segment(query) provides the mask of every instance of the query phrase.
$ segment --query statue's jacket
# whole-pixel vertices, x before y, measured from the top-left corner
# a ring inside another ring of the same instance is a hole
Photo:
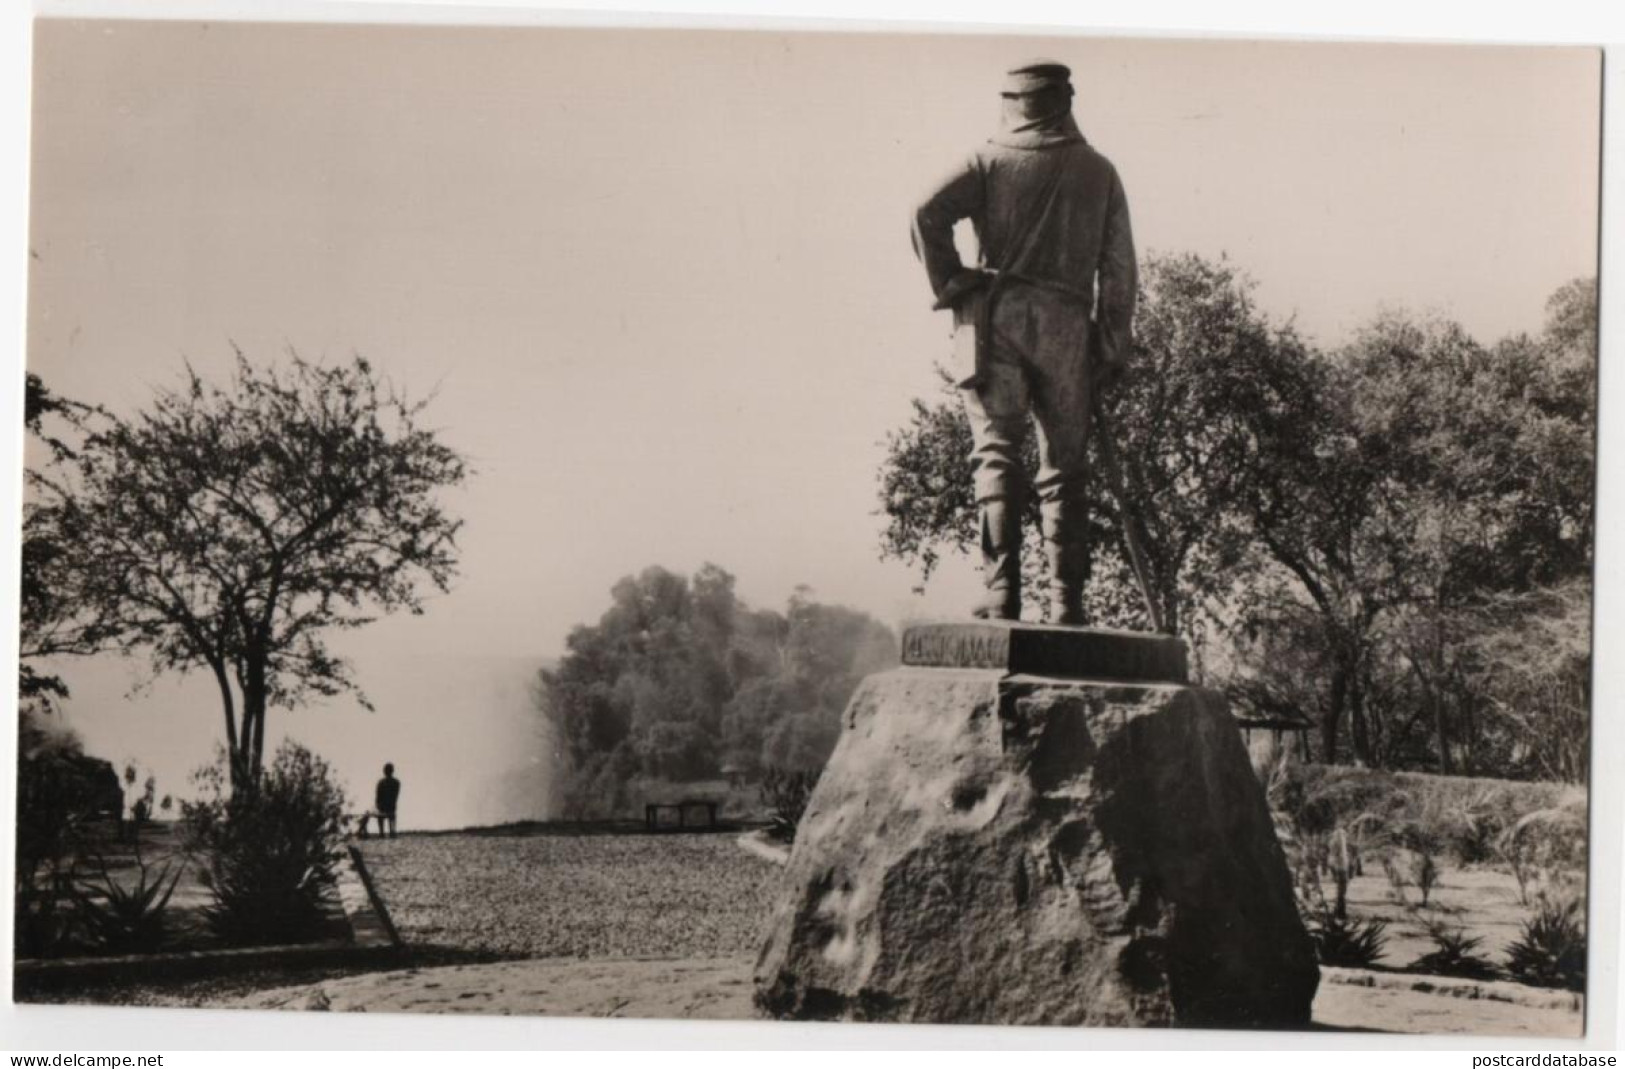
[[[1013,298],[1027,285],[1068,294],[1093,311],[1103,351],[1095,356],[1117,363],[1127,359],[1137,282],[1135,255],[1127,201],[1115,166],[1085,141],[1069,113],[1056,121],[1030,124],[994,138],[942,181],[916,210],[913,231],[915,248],[925,266],[938,308],[954,307],[969,291],[996,286]],[[981,248],[978,268],[966,268],[954,244],[953,227],[961,219],[970,219]]]

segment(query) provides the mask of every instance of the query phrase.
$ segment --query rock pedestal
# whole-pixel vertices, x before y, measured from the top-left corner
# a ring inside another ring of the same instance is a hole
[[[775,916],[756,968],[756,1004],[768,1014],[788,1018],[1102,1026],[1294,1027],[1306,1025],[1318,980],[1314,951],[1296,910],[1286,864],[1237,728],[1217,692],[1185,684],[1184,645],[1165,637],[1019,624],[934,624],[905,631],[903,667],[865,679],[844,714],[842,734],[800,825]]]

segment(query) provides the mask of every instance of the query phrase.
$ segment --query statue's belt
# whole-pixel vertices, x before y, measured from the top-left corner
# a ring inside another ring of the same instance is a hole
[[[1026,275],[1018,272],[984,267],[975,270],[986,280],[982,288],[983,298],[975,320],[975,352],[974,373],[967,386],[978,386],[984,381],[986,369],[993,360],[993,322],[996,305],[1011,283],[1033,286],[1071,298],[1087,308],[1093,306],[1093,294],[1067,284]]]

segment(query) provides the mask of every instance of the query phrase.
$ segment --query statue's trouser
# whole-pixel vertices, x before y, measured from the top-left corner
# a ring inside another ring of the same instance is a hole
[[[961,390],[973,437],[972,457],[988,594],[978,614],[1017,618],[1020,604],[1020,521],[1024,492],[1020,452],[1030,417],[1036,417],[1040,466],[1035,486],[1051,576],[1051,620],[1058,623],[1082,624],[1082,592],[1090,571],[1087,544],[1087,447],[1092,418],[1088,311],[1072,298],[1034,287],[1011,285],[1000,297],[993,316],[994,344],[978,385]],[[972,331],[975,317],[966,312],[957,331]]]

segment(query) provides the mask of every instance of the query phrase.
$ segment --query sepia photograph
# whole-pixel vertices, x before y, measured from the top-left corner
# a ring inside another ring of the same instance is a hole
[[[34,1005],[742,1021],[1189,1029],[1564,1040],[1596,1037],[1587,979],[1618,970],[1612,934],[1598,946],[1596,842],[1592,735],[1604,50],[1590,46],[853,28],[431,24],[45,17],[33,21],[22,442],[12,999]]]

